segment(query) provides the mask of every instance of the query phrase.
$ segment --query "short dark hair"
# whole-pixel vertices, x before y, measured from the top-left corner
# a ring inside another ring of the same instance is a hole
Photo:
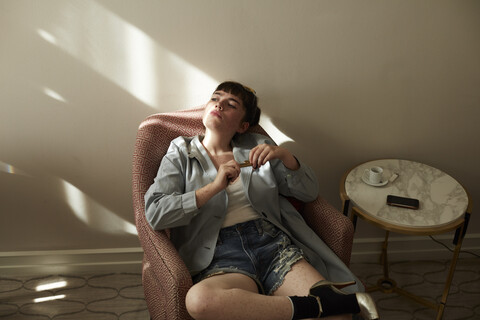
[[[256,126],[259,122],[261,111],[258,105],[258,99],[254,90],[237,82],[231,81],[225,81],[218,85],[215,91],[223,91],[234,95],[241,99],[246,111],[244,121],[248,122],[250,127]]]

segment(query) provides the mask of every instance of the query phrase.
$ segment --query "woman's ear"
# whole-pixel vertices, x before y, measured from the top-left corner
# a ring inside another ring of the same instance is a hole
[[[237,133],[243,133],[247,131],[249,127],[249,122],[245,122],[247,121],[243,122],[242,122],[238,130],[237,129]]]

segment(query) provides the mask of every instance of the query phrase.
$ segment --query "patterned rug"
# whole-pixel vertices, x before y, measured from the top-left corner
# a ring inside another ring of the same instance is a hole
[[[102,320],[120,319],[125,320],[149,319],[149,315],[145,304],[141,282],[141,274],[123,273],[115,273],[113,274],[85,275],[55,275],[39,277],[30,277],[0,278],[0,319],[52,319],[65,320],[69,319]]]
[[[106,273],[99,274],[0,277],[0,319],[16,320],[43,319],[68,320],[76,319],[89,320],[111,320],[115,319],[128,320],[148,320],[149,316],[144,299],[140,273]],[[444,320],[465,319],[480,319],[480,258],[459,259],[445,312]],[[406,262],[390,263],[390,276],[397,282],[398,286],[432,301],[439,301],[442,293],[449,266],[449,261],[440,260],[436,261]],[[386,294],[374,291],[373,296],[379,309],[381,319],[395,320],[416,319],[435,319],[435,311],[396,294]],[[350,268],[369,286],[373,286],[382,275],[382,267],[377,263],[353,263]]]
[[[397,282],[397,286],[434,303],[438,303],[443,293],[450,265],[449,259],[436,261],[404,262],[396,262],[390,263],[389,273],[391,278]],[[447,302],[443,319],[448,320],[473,319],[480,319],[480,258],[471,258],[469,259],[459,259],[457,265]],[[434,310],[395,293],[384,293],[377,291],[371,293],[378,307],[381,319],[395,320],[414,319],[435,319],[437,314]],[[371,287],[377,285],[377,280],[383,276],[383,267],[377,263],[355,263],[350,266],[354,273],[360,277],[367,287]]]

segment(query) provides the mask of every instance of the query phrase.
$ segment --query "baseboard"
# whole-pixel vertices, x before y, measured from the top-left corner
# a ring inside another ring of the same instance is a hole
[[[441,259],[451,259],[453,253],[443,246],[427,236],[405,236],[401,235],[395,236],[391,234],[389,238],[388,247],[388,257],[389,261],[407,261]],[[384,238],[360,238],[354,240],[351,262],[367,262],[378,261],[381,253],[382,247],[384,242]],[[460,258],[470,258],[475,257],[465,252],[471,252],[480,256],[480,234],[467,234],[462,243]],[[454,249],[452,233],[443,235],[437,235],[433,238],[442,243],[452,250]]]
[[[27,275],[32,274],[37,275],[60,274],[79,273],[102,272],[141,272],[142,268],[142,264],[143,252],[142,248],[112,248],[108,249],[92,249],[70,250],[32,251],[0,252],[0,275],[7,276],[10,274],[21,275]]]
[[[58,274],[104,272],[141,272],[142,268],[143,250],[139,247],[128,248],[92,249],[69,250],[33,251],[0,252],[0,276],[6,276],[10,274],[21,275],[39,275]],[[440,259],[449,259],[453,256],[451,252],[427,236],[399,236],[389,236],[388,257],[390,261],[406,261]],[[351,262],[367,262],[378,261],[382,248],[384,238],[360,238],[354,240]],[[462,245],[462,252],[468,251],[480,255],[480,234],[467,234]],[[451,234],[435,236],[435,239],[453,249]],[[460,257],[472,257],[472,255],[465,253],[461,253]]]

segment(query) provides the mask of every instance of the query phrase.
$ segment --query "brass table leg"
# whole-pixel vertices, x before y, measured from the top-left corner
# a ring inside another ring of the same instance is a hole
[[[437,320],[441,319],[443,315],[444,304],[437,304],[409,292],[403,289],[398,287],[396,281],[391,278],[389,274],[388,251],[388,247],[389,231],[386,231],[385,238],[382,248],[382,251],[380,259],[383,267],[383,277],[378,280],[376,286],[370,287],[365,290],[368,292],[380,291],[384,293],[395,293],[399,294],[426,306],[433,309],[438,311]],[[447,282],[444,293],[445,301],[450,287],[451,282],[450,275],[449,276],[450,283]],[[452,265],[450,272],[453,279],[454,266]],[[454,260],[456,264],[456,257]]]
[[[367,292],[371,292],[379,290],[384,293],[392,293],[397,291],[397,285],[396,281],[389,277],[389,272],[388,251],[388,247],[389,231],[386,231],[385,238],[384,242],[382,246],[382,250],[380,258],[380,262],[383,267],[383,277],[378,280],[376,286],[369,288],[367,288]]]
[[[396,282],[390,278],[389,274],[388,251],[388,247],[389,231],[386,231],[385,238],[384,242],[382,246],[382,250],[380,258],[380,262],[383,267],[383,277],[377,281],[377,285],[369,288],[365,291],[370,292],[376,291],[378,290],[384,293],[391,293],[395,291],[396,286]]]
[[[384,275],[383,279],[380,279],[383,290],[381,291],[387,292],[391,292],[390,290],[395,287],[396,287],[396,283],[389,276],[388,250],[389,231],[386,231],[385,235],[385,239],[382,248],[381,258],[381,262],[383,266],[383,275]]]
[[[443,316],[444,310],[446,305],[447,297],[448,297],[456,266],[460,252],[464,236],[463,237],[464,232],[463,231],[466,227],[465,222],[460,228],[460,235],[457,241],[450,266],[450,267],[442,297],[438,309],[437,320],[441,320]]]

